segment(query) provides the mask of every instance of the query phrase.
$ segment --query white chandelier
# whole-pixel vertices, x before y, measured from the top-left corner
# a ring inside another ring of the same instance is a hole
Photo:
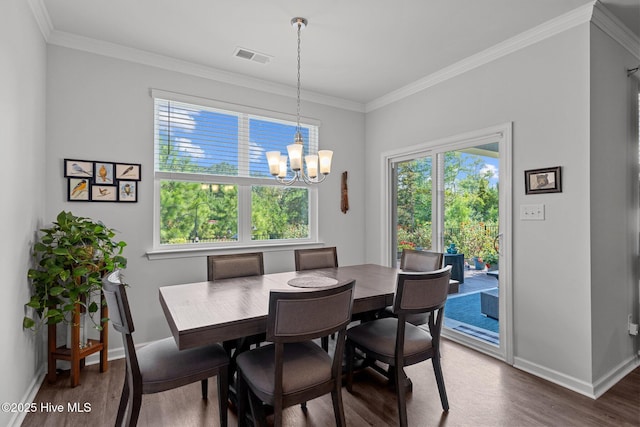
[[[266,153],[270,174],[280,183],[286,185],[290,185],[297,181],[302,181],[308,184],[316,184],[322,182],[330,172],[333,151],[329,150],[319,150],[317,154],[310,154],[303,157],[307,168],[306,174],[302,166],[302,161],[304,144],[301,131],[300,122],[300,36],[301,30],[305,28],[308,23],[307,19],[299,17],[294,17],[291,21],[292,26],[297,27],[297,41],[298,45],[297,56],[297,125],[294,139],[294,143],[287,146],[288,155],[283,155],[278,151],[271,151]],[[287,173],[287,163],[288,159],[290,163],[290,168],[293,172],[293,175],[290,179],[286,179]]]

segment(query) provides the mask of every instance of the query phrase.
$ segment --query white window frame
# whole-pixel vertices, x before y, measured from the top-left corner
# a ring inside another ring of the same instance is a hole
[[[155,171],[155,146],[158,135],[157,123],[154,116],[154,154],[153,247],[147,254],[149,259],[158,259],[193,256],[199,253],[208,253],[216,251],[224,251],[228,253],[239,252],[247,248],[267,250],[270,248],[276,250],[285,247],[305,246],[318,244],[318,191],[316,187],[302,183],[287,188],[306,188],[309,196],[309,238],[268,240],[251,240],[251,186],[284,186],[272,178],[260,178],[244,176],[229,176]],[[170,180],[237,185],[238,191],[238,242],[211,243],[160,244],[160,183],[164,180]],[[176,93],[155,89],[151,89],[152,100],[161,99],[236,112],[242,114],[253,115],[295,123],[296,119],[294,115]],[[319,127],[321,121],[301,117],[301,123]]]

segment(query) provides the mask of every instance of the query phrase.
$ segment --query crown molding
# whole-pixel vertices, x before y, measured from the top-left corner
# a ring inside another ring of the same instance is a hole
[[[31,9],[32,13],[41,32],[46,42],[49,40],[53,27],[47,10],[44,5],[43,0],[28,0],[28,3]]]
[[[630,52],[635,58],[640,59],[640,38],[637,36],[617,18],[603,5],[599,2],[596,2],[593,12],[592,22],[600,29],[611,37],[618,43]]]
[[[594,1],[548,21],[531,29],[495,45],[485,50],[466,58],[401,88],[391,92],[370,102],[365,105],[365,112],[370,112],[400,100],[486,64],[512,53],[570,29],[576,26],[590,21],[592,13]]]
[[[289,86],[254,78],[244,75],[225,71],[186,61],[138,49],[64,32],[52,30],[48,40],[49,44],[87,52],[132,62],[186,74],[274,94],[293,98],[297,97],[296,88]],[[364,105],[361,103],[308,91],[301,91],[301,98],[307,101],[358,112],[364,112]]]

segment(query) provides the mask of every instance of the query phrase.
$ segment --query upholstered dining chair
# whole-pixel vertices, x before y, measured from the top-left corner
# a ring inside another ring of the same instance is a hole
[[[434,271],[442,268],[443,264],[444,254],[439,252],[419,250],[404,249],[401,256],[400,267],[401,271],[414,272],[425,272]],[[406,318],[407,321],[417,326],[427,323],[428,319],[428,313],[416,313],[412,314],[408,314]],[[380,317],[384,317],[395,316],[392,307],[386,307],[384,311]]]
[[[269,311],[267,325],[267,339],[273,343],[242,353],[237,358],[238,374],[238,426],[246,426],[248,405],[250,406],[255,426],[266,426],[262,402],[274,407],[274,427],[281,427],[283,409],[331,393],[336,423],[339,427],[346,426],[341,391],[342,365],[346,328],[351,319],[355,280],[339,285],[307,291],[271,291],[269,298]],[[333,357],[311,340],[337,332],[338,336]]]
[[[262,252],[254,252],[252,253],[226,254],[224,255],[211,255],[207,257],[207,280],[212,281],[229,278],[264,275],[264,261]]]
[[[207,277],[209,281],[213,281],[231,278],[255,276],[259,276],[264,275],[264,261],[262,252],[247,253],[212,255],[207,256]],[[256,335],[245,337],[234,342],[225,342],[224,346],[228,353],[232,354],[234,349],[241,351],[253,345],[259,346],[265,339],[265,334],[261,333]],[[235,368],[235,352],[231,362],[231,371],[234,372]]]
[[[424,272],[437,270],[441,268],[443,264],[444,254],[439,252],[419,250],[403,249],[400,262],[400,269],[404,271],[409,271]]]
[[[294,250],[295,270],[300,271],[324,268],[338,268],[337,247],[321,247],[323,248],[301,249]],[[321,337],[321,343],[323,350],[328,351],[329,337]]]
[[[337,251],[336,247],[322,247],[324,248],[301,249],[294,250],[295,266],[295,270],[300,271],[314,269],[338,267]]]
[[[440,338],[444,313],[444,306],[448,295],[451,266],[445,268],[425,273],[398,273],[393,308],[398,318],[389,317],[366,322],[348,329],[346,344],[347,370],[347,389],[352,393],[353,381],[353,364],[356,348],[365,354],[366,358],[380,361],[389,365],[389,370],[393,372],[396,391],[400,426],[407,426],[406,395],[408,379],[403,367],[431,359],[439,392],[443,411],[448,411],[449,407],[440,360]],[[406,321],[408,313],[429,313],[429,332]]]
[[[122,334],[126,360],[126,373],[115,426],[136,426],[142,401],[142,395],[160,392],[180,387],[200,380],[203,400],[207,398],[209,377],[217,376],[217,380],[220,426],[227,427],[228,374],[229,358],[221,345],[217,344],[179,351],[172,337],[154,342],[136,350],[132,336],[134,327],[126,292],[122,279],[121,271],[118,270],[103,278],[103,290],[108,307],[110,320],[115,330]]]

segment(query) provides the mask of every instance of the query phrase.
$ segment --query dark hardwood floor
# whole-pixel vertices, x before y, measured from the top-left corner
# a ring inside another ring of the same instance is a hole
[[[409,425],[415,426],[640,426],[640,368],[635,370],[600,398],[593,400],[511,367],[499,361],[449,341],[443,343],[443,370],[451,409],[446,415],[442,411],[430,361],[407,368],[407,372],[414,382],[413,391],[407,398]],[[54,386],[44,382],[36,398],[37,405],[63,405],[65,411],[56,413],[43,411],[28,414],[22,425],[26,427],[61,426],[114,426],[124,373],[124,359],[110,362],[108,373],[100,374],[96,365],[85,367],[81,374],[81,385],[70,389],[68,376],[62,375]],[[199,383],[175,390],[143,397],[139,426],[217,426],[218,418],[215,382],[209,386],[210,397],[208,401],[201,400]],[[381,376],[369,369],[357,374],[353,395],[343,389],[346,419],[348,426],[397,426],[397,413],[394,395]],[[323,427],[335,425],[330,397],[326,396],[309,402],[306,416],[298,405],[285,410],[285,426]],[[81,413],[69,413],[68,403],[90,404],[90,411]],[[230,410],[230,426],[237,426],[235,414]]]

